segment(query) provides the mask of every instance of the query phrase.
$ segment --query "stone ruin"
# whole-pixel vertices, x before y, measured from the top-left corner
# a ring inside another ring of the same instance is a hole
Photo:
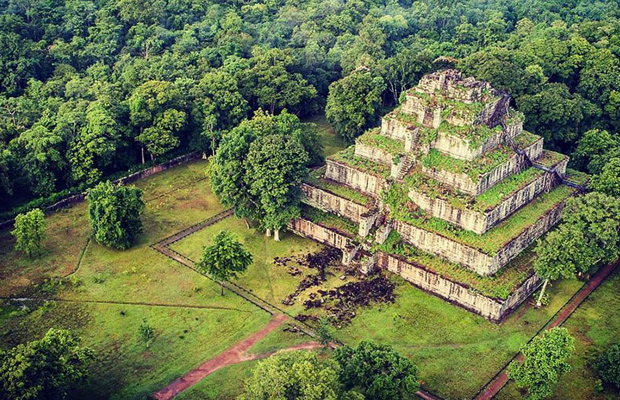
[[[301,217],[290,222],[290,228],[297,233],[342,250],[344,263],[354,263],[365,274],[381,269],[398,274],[415,286],[498,323],[535,291],[541,282],[532,270],[533,242],[558,222],[566,199],[578,190],[562,183],[567,179],[568,156],[543,149],[542,137],[523,130],[523,115],[509,107],[510,97],[487,83],[464,77],[457,70],[446,70],[424,76],[417,86],[407,91],[400,106],[382,118],[381,126],[357,137],[355,145],[327,158],[325,166],[313,171],[302,187],[304,206]]]

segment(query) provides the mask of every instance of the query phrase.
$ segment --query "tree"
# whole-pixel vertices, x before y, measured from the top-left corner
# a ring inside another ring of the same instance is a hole
[[[141,189],[131,186],[115,185],[106,180],[88,191],[89,213],[93,236],[96,242],[118,249],[126,249],[131,246],[138,234],[142,233],[142,222],[140,217],[145,207]]]
[[[579,273],[585,273],[595,266],[609,262],[617,258],[619,252],[618,245],[620,238],[620,201],[601,193],[592,192],[582,196],[569,199],[563,212],[561,223],[555,231],[549,233],[544,239],[539,241],[536,247],[537,258],[534,263],[534,269],[537,275],[545,281],[536,306],[540,306],[542,297],[549,281],[561,278],[569,278]]]
[[[121,135],[121,127],[112,114],[101,102],[97,101],[90,103],[86,115],[86,122],[70,145],[69,158],[72,170],[72,177],[75,182],[85,182],[91,184],[97,182],[103,174],[102,169],[110,164],[115,153],[119,146]]]
[[[549,282],[562,278],[568,279],[575,276],[577,271],[590,266],[595,260],[582,234],[573,227],[566,225],[562,225],[556,230],[551,232],[543,239],[538,241],[536,248],[537,257],[534,262],[534,271],[544,282],[539,296],[537,300],[537,307],[541,306],[543,296]]]
[[[44,237],[44,232],[46,225],[45,219],[43,211],[37,208],[23,214],[18,215],[15,219],[14,229],[11,233],[16,239],[15,249],[26,252],[31,259],[33,254],[38,254],[41,250],[41,243]]]
[[[614,344],[601,354],[595,363],[595,367],[602,380],[613,385],[617,388],[620,388],[620,344]]]
[[[141,159],[144,164],[144,147],[150,154],[152,159],[176,148],[179,144],[178,132],[186,123],[186,113],[181,108],[182,93],[172,82],[153,80],[144,83],[136,88],[129,99],[130,116],[131,124],[139,130],[136,140],[141,144]]]
[[[593,129],[585,132],[583,136],[579,141],[578,145],[573,155],[579,163],[581,167],[586,167],[591,174],[599,174],[607,163],[612,157],[620,157],[620,140],[617,135],[613,135],[604,130]]]
[[[269,110],[272,114],[285,108],[296,110],[316,96],[316,89],[305,80],[301,74],[293,71],[294,58],[289,50],[256,48],[250,61],[251,65],[250,69],[243,72],[239,78],[243,86],[253,100],[254,105]]]
[[[341,367],[340,378],[346,389],[358,388],[367,398],[380,400],[399,399],[417,399],[416,393],[419,388],[417,369],[409,360],[401,356],[388,345],[381,345],[368,341],[362,341],[356,349],[349,346],[343,346],[336,349],[334,357]]]
[[[4,352],[0,351],[0,399],[24,400],[35,399],[53,399],[64,398],[69,388],[86,377],[88,365],[94,358],[94,351],[80,346],[80,339],[67,330],[50,329],[41,340],[32,341],[26,344],[21,344]]]
[[[61,136],[49,131],[44,125],[34,125],[32,128],[22,133],[19,137],[19,142],[24,151],[21,159],[25,173],[28,178],[31,189],[34,193],[41,195],[48,195],[53,192],[56,186],[56,172],[60,171],[64,162],[61,153],[60,147],[64,141]]]
[[[200,262],[195,265],[201,272],[209,275],[215,280],[219,281],[221,285],[221,295],[224,296],[224,283],[236,278],[241,274],[245,272],[253,260],[252,254],[228,231],[221,231],[215,236],[213,244],[204,248],[203,254]]]
[[[245,163],[246,169],[245,179],[251,194],[258,201],[263,226],[266,230],[268,237],[272,229],[274,233],[274,240],[279,241],[279,232],[290,220],[299,216],[300,212],[300,185],[302,180],[307,174],[308,155],[301,144],[292,137],[281,135],[270,135],[258,139],[251,144]]]
[[[211,165],[209,173],[213,190],[223,204],[233,206],[238,217],[262,221],[263,213],[260,205],[260,201],[252,192],[250,181],[246,178],[248,165],[245,161],[248,155],[252,143],[259,138],[274,135],[280,135],[294,138],[301,143],[310,159],[314,160],[321,156],[316,153],[321,151],[321,147],[314,144],[318,139],[316,135],[308,136],[312,131],[294,115],[290,114],[285,110],[275,116],[261,110],[257,110],[252,119],[242,121],[239,125],[224,135]]]
[[[209,141],[213,155],[223,134],[237,125],[246,117],[248,110],[247,102],[238,91],[238,82],[233,76],[224,71],[218,70],[213,72],[206,73],[193,91],[194,98],[192,112],[193,117],[200,127],[201,135]]]
[[[265,399],[280,400],[339,400],[341,392],[341,386],[338,380],[338,365],[332,360],[320,361],[315,352],[287,352],[274,355],[259,363],[252,375],[244,384],[245,393],[241,396],[239,400],[261,400]]]
[[[620,157],[613,157],[603,167],[601,173],[593,176],[590,184],[590,188],[595,191],[600,192],[612,197],[619,198],[620,196]]]
[[[574,350],[574,338],[570,336],[565,328],[556,327],[535,338],[521,349],[525,360],[521,363],[514,361],[509,365],[509,378],[514,380],[517,387],[528,389],[528,399],[536,400],[552,395],[553,388],[561,376],[570,370],[570,366],[566,361],[571,355]]]
[[[336,132],[350,143],[375,121],[381,102],[381,95],[385,88],[385,83],[381,77],[373,77],[367,69],[360,68],[344,78],[331,84],[325,110],[328,121],[333,124]]]

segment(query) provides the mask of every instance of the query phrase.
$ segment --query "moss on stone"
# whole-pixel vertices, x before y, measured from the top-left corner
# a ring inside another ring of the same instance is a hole
[[[356,203],[371,207],[374,201],[371,197],[349,187],[324,178],[326,167],[324,166],[310,172],[304,182],[308,184],[336,195]]]
[[[401,141],[395,140],[379,134],[377,129],[369,131],[357,138],[355,142],[380,149],[392,155],[396,155],[404,153],[404,143]]]
[[[389,167],[355,155],[354,146],[351,146],[346,149],[332,155],[328,159],[345,164],[353,168],[376,175],[378,175],[386,179],[390,177],[390,169]]]
[[[492,277],[482,276],[477,274],[454,263],[449,262],[441,258],[422,251],[402,241],[398,232],[392,231],[384,243],[376,246],[376,250],[402,257],[413,264],[417,264],[430,271],[444,278],[460,284],[485,296],[505,300],[523,282],[533,274],[532,264],[535,256],[532,245]]]
[[[443,220],[429,215],[418,207],[404,194],[403,189],[392,188],[385,198],[386,203],[390,208],[390,216],[395,219],[425,230],[438,234],[454,241],[478,250],[490,256],[494,255],[507,243],[518,236],[529,227],[541,218],[546,213],[554,208],[564,201],[574,193],[575,189],[561,184],[553,190],[540,196],[482,235],[457,227]]]
[[[473,182],[477,182],[481,177],[508,161],[510,157],[514,155],[513,150],[506,146],[501,145],[482,156],[478,157],[471,161],[458,159],[445,154],[435,149],[431,149],[428,154],[421,159],[422,164],[426,167],[438,170],[445,170],[457,174],[461,173],[467,175]]]
[[[343,233],[350,237],[356,236],[358,232],[358,225],[345,218],[335,214],[323,211],[307,205],[302,205],[301,210],[301,216],[317,224],[323,225],[323,226],[334,229]]]

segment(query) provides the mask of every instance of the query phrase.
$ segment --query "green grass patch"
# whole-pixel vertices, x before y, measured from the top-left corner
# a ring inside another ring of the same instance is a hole
[[[377,306],[370,308],[360,309],[351,324],[336,332],[336,338],[350,345],[355,345],[361,341],[370,338],[377,342],[390,345],[417,365],[424,385],[445,399],[460,399],[469,398],[495,374],[573,294],[583,283],[573,280],[557,282],[550,288],[550,306],[539,309],[519,307],[501,325],[493,324],[479,316],[415,288],[399,277],[393,276],[398,285],[396,289],[397,298],[394,304]]]
[[[392,155],[398,155],[404,153],[404,143],[400,141],[392,139],[382,135],[378,134],[378,129],[374,129],[363,134],[356,139],[356,143],[360,143],[369,146],[373,147],[378,148]]]
[[[509,176],[480,195],[475,198],[475,208],[482,211],[486,211],[492,209],[503,201],[511,196],[519,190],[542,176],[545,172],[535,168],[531,167],[516,174]]]
[[[354,146],[351,146],[346,149],[335,154],[329,157],[329,159],[338,162],[345,164],[355,169],[356,169],[379,176],[385,179],[389,178],[390,174],[390,167],[355,155],[354,150]]]
[[[323,178],[325,173],[326,167],[320,167],[310,172],[305,180],[305,182],[320,189],[327,191],[356,203],[370,207],[374,202],[373,198],[359,191],[353,189],[345,185]]]
[[[305,120],[303,122],[315,123],[320,140],[323,145],[323,153],[326,158],[346,148],[347,147],[345,142],[335,131],[330,123],[326,120],[325,115],[321,114]]]
[[[563,160],[569,158],[566,155],[549,150],[545,149],[540,157],[534,161],[546,167],[551,168],[555,166]]]
[[[516,135],[513,139],[516,145],[520,148],[525,148],[532,145],[542,138],[541,137],[532,133],[526,131],[522,131],[520,134]]]
[[[535,256],[532,248],[527,249],[492,277],[487,277],[479,275],[458,265],[427,253],[403,242],[396,231],[392,231],[384,243],[377,246],[377,250],[403,257],[414,264],[418,264],[431,271],[445,278],[462,284],[474,291],[486,296],[503,300],[507,299],[511,292],[527,278],[532,274],[532,263]]]
[[[568,168],[567,168],[565,177],[569,180],[578,184],[583,185],[587,185],[591,177],[589,174],[576,170]]]
[[[313,222],[327,227],[332,228],[344,233],[348,236],[356,237],[358,230],[358,225],[345,218],[335,214],[323,211],[307,205],[303,205],[301,214],[303,218],[305,218]]]

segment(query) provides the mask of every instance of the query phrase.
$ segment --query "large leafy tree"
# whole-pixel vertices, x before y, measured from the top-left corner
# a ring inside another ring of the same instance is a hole
[[[583,196],[571,198],[567,201],[562,217],[562,221],[556,230],[550,233],[536,245],[536,252],[538,256],[534,262],[534,272],[545,281],[537,303],[539,307],[548,282],[560,278],[570,278],[577,274],[586,272],[597,265],[607,263],[618,257],[618,244],[620,240],[620,200],[601,193],[593,192]]]
[[[43,195],[47,195],[53,192],[56,186],[57,174],[61,173],[64,162],[61,152],[62,150],[63,138],[55,132],[51,132],[48,128],[42,125],[35,125],[20,135],[19,142],[23,150],[21,160],[32,191],[37,194]]]
[[[620,139],[618,135],[612,134],[605,130],[594,129],[586,132],[579,141],[576,149],[573,155],[581,168],[587,168],[587,171],[592,174],[599,174],[612,157],[620,157]]]
[[[574,351],[574,340],[565,328],[556,327],[535,338],[521,349],[524,359],[522,363],[514,361],[509,365],[509,378],[513,379],[518,387],[527,389],[528,399],[535,400],[547,397],[553,393],[553,388],[561,376],[570,370],[570,366],[566,361]]]
[[[620,389],[620,344],[613,344],[600,355],[595,364],[595,367],[602,380],[611,384]]]
[[[251,144],[245,164],[247,169],[245,176],[246,183],[250,188],[250,194],[257,200],[262,218],[262,224],[268,236],[273,229],[275,241],[279,241],[279,232],[290,220],[299,216],[300,188],[301,181],[308,173],[307,165],[309,161],[308,156],[301,143],[293,137],[278,134],[261,137]]]
[[[375,123],[381,103],[381,95],[385,88],[385,83],[381,77],[374,77],[366,68],[360,68],[344,78],[331,84],[325,110],[328,121],[332,123],[336,132],[350,143],[367,128]]]
[[[15,249],[25,252],[30,257],[39,253],[42,248],[41,243],[45,236],[44,230],[45,231],[46,224],[43,211],[37,208],[30,211],[24,214],[20,214],[15,218],[14,229],[11,233],[16,239]]]
[[[94,239],[100,244],[119,249],[127,249],[132,245],[138,234],[142,233],[142,225],[141,216],[145,207],[142,198],[142,192],[138,187],[115,185],[106,180],[88,191],[89,211],[90,222]]]
[[[338,366],[333,360],[320,361],[315,352],[288,352],[272,356],[265,360],[260,362],[249,379],[244,382],[244,394],[240,396],[240,400],[261,400],[265,399],[282,400],[337,400],[341,398],[341,387],[338,377]]]
[[[558,228],[547,235],[544,239],[539,241],[535,250],[538,256],[534,263],[534,269],[538,276],[544,280],[544,285],[538,300],[539,305],[548,283],[559,278],[569,278],[588,271],[595,266],[609,262],[616,258],[619,252],[618,247],[620,240],[620,200],[601,193],[593,192],[586,195],[569,199],[563,212],[562,221]]]
[[[248,112],[248,103],[239,93],[237,80],[233,76],[222,70],[217,70],[205,74],[193,91],[193,102],[192,115],[197,124],[202,136],[209,142],[213,155],[223,134],[237,125],[245,118]]]
[[[248,70],[243,72],[239,78],[244,88],[251,98],[255,106],[269,110],[272,114],[286,108],[292,110],[302,110],[302,106],[313,100],[316,95],[316,89],[304,79],[302,75],[293,70],[294,59],[292,54],[289,50],[256,48],[250,61],[251,66]]]
[[[284,111],[275,116],[259,109],[252,119],[243,121],[223,137],[210,169],[211,182],[214,191],[223,203],[234,207],[236,215],[240,217],[261,221],[265,214],[255,190],[252,190],[252,181],[261,177],[248,175],[249,166],[246,161],[252,143],[260,138],[275,135],[293,138],[299,142],[307,153],[316,155],[317,150],[320,151],[320,146],[314,145],[316,136],[307,136],[309,130],[301,123],[297,117]],[[313,158],[306,155],[305,160]],[[289,185],[285,181],[280,184]]]
[[[237,278],[240,274],[244,273],[251,264],[253,260],[252,254],[228,231],[221,231],[215,236],[213,244],[204,248],[203,254],[201,260],[195,265],[200,271],[210,276],[215,280],[219,281],[221,285],[221,295],[224,296],[224,283]]]
[[[68,390],[87,376],[89,363],[94,359],[94,352],[88,348],[81,347],[79,338],[65,330],[50,329],[42,339],[19,345],[6,351],[0,351],[0,399],[7,400],[55,399],[64,398]]]
[[[111,164],[115,153],[119,148],[122,135],[122,129],[115,117],[101,102],[95,101],[90,104],[86,113],[86,122],[72,142],[69,151],[69,159],[71,166],[73,180],[80,183],[85,182],[90,184],[96,182],[102,177],[105,168]]]
[[[417,399],[416,393],[419,388],[417,369],[409,360],[399,354],[388,345],[382,345],[367,341],[363,341],[355,348],[344,346],[337,348],[334,356],[341,368],[340,379],[347,389],[358,389],[368,398],[380,400],[399,399]]]
[[[171,82],[155,80],[151,80],[144,83],[136,88],[129,99],[130,117],[132,125],[139,130],[136,140],[142,145],[141,152],[141,159],[144,164],[144,147],[148,151],[152,159],[166,153],[179,145],[178,133],[185,124],[187,116],[182,106],[182,95],[179,89]]]
[[[611,197],[620,198],[620,156],[612,158],[604,165],[600,174],[593,176],[590,186],[592,190],[603,193]]]

